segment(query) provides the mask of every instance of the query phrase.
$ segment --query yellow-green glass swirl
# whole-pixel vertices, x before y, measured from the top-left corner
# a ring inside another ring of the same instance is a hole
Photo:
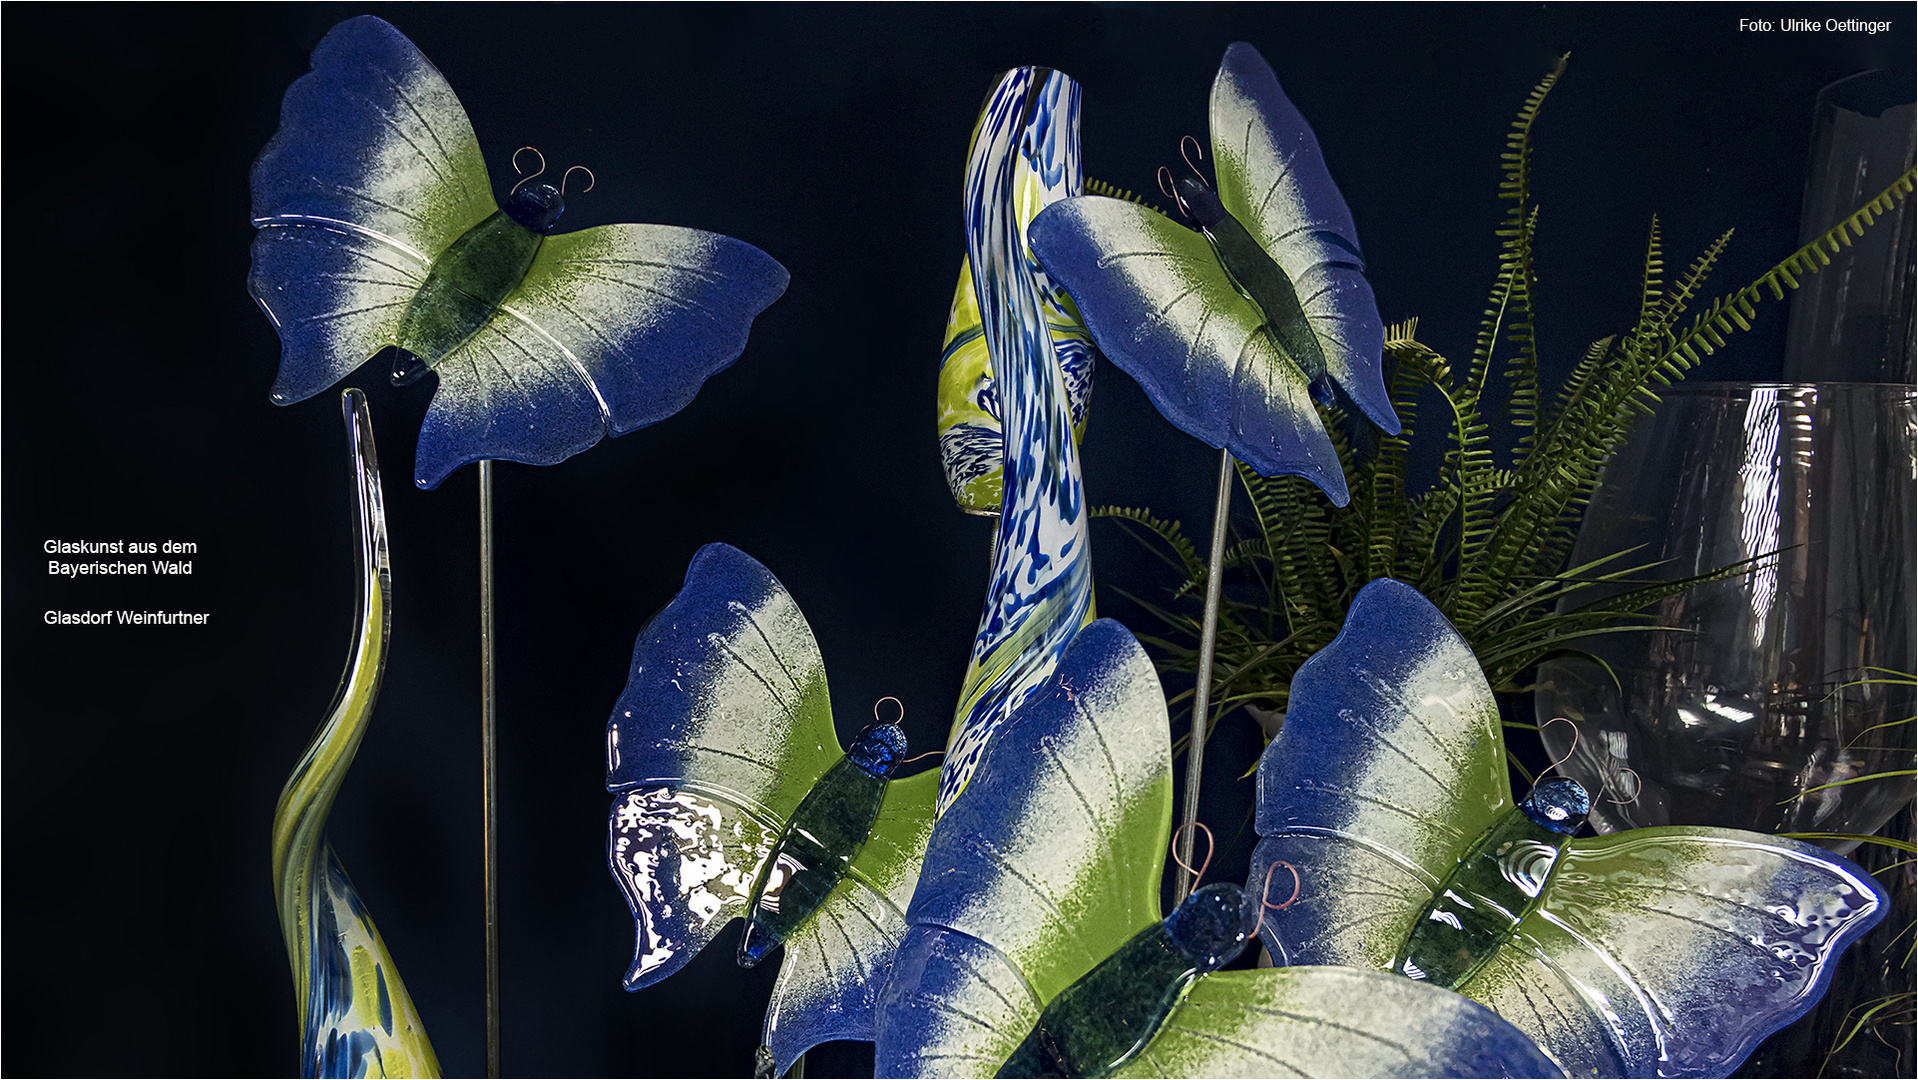
[[[355,539],[359,557],[354,638],[334,704],[282,790],[272,827],[272,858],[276,904],[294,979],[300,1030],[302,1076],[439,1076],[439,1064],[418,1015],[378,931],[331,849],[324,832],[329,812],[370,720],[385,664],[390,620],[390,578],[384,512],[370,419],[363,393],[350,389],[341,396],[356,487]]]
[[[1048,204],[1084,193],[1084,179],[1078,156],[1076,94],[1064,91],[1070,80],[1055,72],[1046,77],[1050,89],[1036,105],[1036,118],[1012,149],[1011,205],[1037,301],[1037,311],[1051,337],[1054,356],[1064,378],[1075,442],[1083,438],[1095,355],[1091,339],[1070,296],[1048,278],[1023,238],[1026,225]],[[942,345],[937,404],[938,439],[948,484],[961,510],[970,513],[993,516],[1000,512],[1004,491],[1002,462],[1004,431],[1001,386],[990,357],[974,279],[972,257],[963,259]],[[977,149],[983,132],[989,141],[993,133],[985,127],[991,101],[974,126],[971,145]],[[977,212],[968,207],[969,229]]]
[[[1041,161],[1047,169],[1076,176],[1078,87],[1066,75],[1043,68],[1020,68],[1007,73],[987,101],[968,159],[964,196],[968,252],[986,351],[1004,382],[1002,387],[1004,496],[993,571],[940,776],[939,812],[964,788],[993,732],[1052,674],[1068,642],[1093,616],[1087,509],[1066,389],[1025,235],[1039,190],[1021,180],[1022,162]]]

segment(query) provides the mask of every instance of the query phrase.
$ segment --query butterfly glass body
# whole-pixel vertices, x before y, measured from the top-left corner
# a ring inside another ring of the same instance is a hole
[[[398,338],[404,352],[391,377],[397,386],[416,381],[467,340],[499,312],[500,306],[523,282],[535,262],[542,239],[553,229],[565,208],[562,192],[548,184],[535,184],[510,194],[506,205],[466,231],[434,259],[426,277],[402,314]]]
[[[1093,1075],[1152,1076],[1375,1075],[1562,1076],[1527,1038],[1485,1008],[1439,988],[1379,972],[1326,968],[1222,971],[1251,933],[1260,900],[1229,884],[1206,887],[1162,920],[1158,897],[1171,823],[1171,758],[1163,689],[1137,640],[1116,622],[1098,619],[1073,637],[1054,677],[1008,719],[991,741],[971,782],[940,818],[928,846],[904,938],[879,1003],[876,1071],[887,1076]]]
[[[1267,339],[1305,377],[1311,398],[1321,406],[1332,406],[1336,400],[1332,382],[1327,373],[1324,352],[1305,315],[1294,284],[1270,254],[1226,208],[1217,193],[1196,176],[1184,176],[1176,181],[1180,206],[1210,244],[1221,267],[1238,293],[1257,307]]]
[[[1178,1006],[1196,978],[1216,970],[1238,957],[1253,932],[1257,907],[1243,890],[1231,883],[1213,883],[1193,892],[1163,921],[1141,930],[1048,1003],[1031,1031],[998,1072],[998,1076],[1109,1076],[1144,1050]]]
[[[1217,192],[1187,177],[1181,198],[1201,227],[1196,233],[1139,204],[1092,196],[1065,200],[1039,213],[1029,230],[1032,248],[1050,277],[1071,294],[1101,352],[1138,380],[1164,416],[1195,437],[1226,450],[1266,476],[1286,472],[1306,477],[1342,506],[1348,497],[1344,476],[1312,401],[1326,401],[1335,382],[1367,417],[1390,433],[1400,429],[1381,375],[1383,326],[1363,265],[1353,220],[1326,167],[1315,136],[1256,49],[1239,42],[1229,47],[1212,88],[1210,110]]]
[[[1735,830],[1667,827],[1575,838],[1589,795],[1570,780],[1546,780],[1516,804],[1508,782],[1501,722],[1489,688],[1465,642],[1425,598],[1402,583],[1382,579],[1358,594],[1339,638],[1299,669],[1284,726],[1259,765],[1255,877],[1282,860],[1302,879],[1298,901],[1260,928],[1269,950],[1283,964],[1344,964],[1387,970],[1447,985],[1490,1006],[1531,1036],[1571,1074],[1622,1076],[1724,1076],[1766,1035],[1803,1014],[1821,996],[1837,954],[1884,915],[1886,898],[1876,882],[1846,860],[1800,842]]]
[[[738,947],[740,965],[753,967],[797,928],[812,918],[863,848],[882,807],[891,772],[905,749],[905,735],[895,724],[877,723],[863,730],[846,753],[816,781],[793,812],[756,877],[748,902],[749,918]]]
[[[890,723],[867,727],[842,754],[833,723],[824,667],[811,631],[792,597],[764,567],[730,546],[713,543],[696,554],[681,592],[640,632],[627,684],[607,725],[608,866],[635,917],[636,947],[623,984],[641,990],[675,973],[736,917],[749,920],[737,958],[750,967],[780,944],[786,950],[765,1023],[765,1068],[783,1072],[809,1047],[827,1039],[871,1040],[873,998],[895,951],[931,822],[937,772],[887,780],[904,747],[903,735]]]
[[[491,457],[546,465],[669,416],[688,403],[703,381],[742,353],[752,319],[783,292],[788,279],[784,268],[749,243],[677,226],[620,224],[552,235],[563,202],[549,185],[526,186],[498,207],[471,123],[443,76],[402,34],[378,18],[363,16],[337,25],[314,50],[311,71],[288,88],[279,128],[253,166],[253,263],[247,287],[280,332],[283,353],[271,400],[290,405],[334,384],[388,345],[413,354],[395,372],[402,383],[433,370],[439,383],[421,431],[414,480],[429,489],[465,462]]]

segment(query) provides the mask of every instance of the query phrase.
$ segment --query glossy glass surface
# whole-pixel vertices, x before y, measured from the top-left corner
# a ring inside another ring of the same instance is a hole
[[[834,764],[813,786],[784,827],[769,859],[763,861],[750,898],[750,915],[737,952],[741,966],[753,967],[794,930],[814,916],[864,845],[879,812],[888,783],[885,774],[875,775],[847,756]]]
[[[1171,818],[1171,760],[1163,691],[1143,650],[1122,625],[1099,619],[1073,638],[1056,676],[996,733],[972,782],[938,821],[908,917],[910,925],[879,1003],[876,1055],[878,1076],[988,1076],[1008,1064],[1054,1003],[1067,998],[1037,1042],[1066,1043],[1076,1068],[1143,1076],[1306,1076],[1562,1075],[1530,1040],[1481,1005],[1441,989],[1388,974],[1324,968],[1197,973],[1229,957],[1251,922],[1237,885],[1203,888],[1162,924],[1158,898]],[[1016,1067],[1047,1069],[1050,1052],[1022,1058]]]
[[[1577,801],[1540,785],[1543,822],[1515,810],[1506,771],[1503,730],[1489,687],[1464,641],[1424,597],[1403,583],[1382,579],[1360,591],[1335,642],[1302,665],[1292,684],[1285,726],[1260,759],[1253,881],[1282,860],[1300,875],[1299,896],[1281,917],[1267,919],[1259,932],[1276,959],[1290,964],[1338,964],[1393,970],[1422,919],[1496,891],[1496,880],[1531,898],[1490,953],[1468,940],[1459,992],[1487,1004],[1538,1042],[1571,1076],[1727,1076],[1763,1037],[1806,1012],[1821,997],[1843,950],[1884,916],[1888,903],[1882,887],[1852,863],[1808,844],[1758,833],[1700,827],[1639,829],[1567,842],[1553,860],[1550,837],[1514,835],[1485,842],[1489,830],[1523,820],[1559,837],[1551,810],[1574,811]]]
[[[1031,201],[1042,196],[1026,171],[1024,151],[1034,142],[1058,147],[1051,168],[1077,174],[1076,83],[1049,69],[1021,68],[1005,73],[986,103],[967,163],[964,192],[967,243],[987,354],[997,375],[1005,435],[1003,449],[1004,500],[991,575],[941,772],[939,804],[941,814],[967,783],[994,731],[1049,678],[1069,641],[1093,615],[1088,511],[1064,378],[1044,311],[1044,294],[1027,251],[1025,222],[1032,217]]]
[[[1914,342],[1914,238],[1918,236],[1918,214],[1906,198],[1884,209],[1872,227],[1829,256],[1829,264],[1804,280],[1793,294],[1782,376],[1790,382],[1862,381],[1911,383],[1918,379],[1918,342]],[[1918,157],[1918,92],[1907,72],[1879,69],[1859,72],[1821,89],[1815,101],[1799,244],[1808,244],[1892,184]]]
[[[1002,463],[1004,431],[1000,381],[988,350],[979,290],[975,286],[971,255],[961,265],[943,344],[938,387],[938,438],[948,483],[962,511],[991,516],[1000,513],[1004,495]],[[1082,194],[1084,186],[1079,153],[1079,93],[1072,81],[1060,72],[1028,69],[1043,86],[1027,118],[992,112],[990,97],[973,136],[973,146],[1000,136],[989,124],[1018,123],[1024,126],[1014,147],[1012,195],[1021,235],[1036,213],[1057,200]],[[1069,296],[1048,278],[1024,241],[1021,245],[1042,318],[1064,380],[1075,440],[1083,436],[1095,358],[1090,339]],[[968,231],[978,227],[979,206],[967,204]]]
[[[1516,806],[1466,852],[1413,923],[1410,934],[1392,964],[1392,971],[1456,990],[1505,944],[1533,905],[1570,835],[1540,824]]]
[[[752,319],[783,292],[789,276],[775,260],[748,244],[701,230],[661,225],[609,225],[541,239],[499,212],[470,120],[443,76],[403,35],[379,18],[363,16],[338,24],[313,51],[313,70],[287,89],[279,127],[252,170],[254,240],[248,289],[281,334],[282,357],[271,400],[290,405],[337,382],[389,344],[424,354],[401,367],[402,383],[430,364],[439,380],[420,435],[415,481],[430,490],[460,465],[487,457],[551,465],[600,441],[665,419],[687,404],[705,379],[741,355]]]
[[[915,888],[939,774],[932,770],[889,783],[841,754],[823,664],[810,627],[790,594],[763,566],[733,547],[713,543],[695,555],[680,593],[640,632],[627,684],[607,724],[607,787],[614,797],[607,824],[607,863],[634,916],[636,942],[624,986],[637,991],[673,975],[735,918],[749,917],[769,891],[789,917],[785,893],[804,897],[809,913],[764,926],[778,937],[755,938],[759,957],[780,943],[785,951],[761,1035],[779,1073],[813,1045],[830,1039],[871,1040],[873,1001],[904,930],[903,911]],[[889,767],[899,741],[877,724],[855,743],[860,761]],[[817,871],[794,880],[795,856]],[[775,850],[785,846],[786,867],[776,870]]]
[[[1278,341],[1306,331],[1314,337],[1328,373],[1363,414],[1390,433],[1399,429],[1381,374],[1383,330],[1350,213],[1327,170],[1315,136],[1257,49],[1242,42],[1229,46],[1211,90],[1210,113],[1219,202],[1244,233],[1220,234],[1225,248],[1139,204],[1090,196],[1062,201],[1039,214],[1031,228],[1032,246],[1049,275],[1073,295],[1100,351],[1140,382],[1162,414],[1190,435],[1230,452],[1265,475],[1296,474],[1312,480],[1339,506],[1349,497],[1341,468],[1316,410],[1309,385],[1320,375],[1281,353]],[[1242,248],[1262,248],[1301,303],[1304,325],[1287,318],[1288,311],[1265,312],[1239,290],[1241,283],[1269,296],[1287,291],[1264,288],[1270,274]],[[1220,259],[1227,254],[1251,281],[1236,282]],[[1281,321],[1276,336],[1266,333],[1267,314]]]
[[[1190,958],[1177,949],[1162,923],[1143,929],[1047,1004],[1035,1026],[995,1075],[1002,1077],[1072,1076],[1106,1077],[1145,1048],[1175,1006],[1186,987],[1200,972]]]
[[[1537,698],[1540,721],[1564,715],[1577,727],[1552,723],[1543,734],[1554,758],[1571,753],[1563,771],[1597,793],[1592,821],[1600,831],[1665,824],[1704,824],[1772,831],[1873,832],[1913,795],[1911,776],[1867,777],[1912,768],[1914,695],[1914,647],[1914,567],[1918,566],[1914,458],[1918,437],[1918,389],[1888,384],[1696,384],[1672,388],[1607,468],[1572,557],[1573,564],[1636,546],[1632,562],[1662,562],[1649,576],[1673,579],[1774,552],[1780,555],[1737,577],[1682,592],[1652,609],[1659,631],[1606,634],[1578,645],[1609,664],[1612,674],[1585,660],[1558,660],[1542,666]]]
[[[288,780],[274,815],[272,853],[276,904],[294,978],[300,1025],[300,1071],[307,1077],[438,1076],[439,1065],[418,1014],[365,905],[337,861],[324,833],[328,815],[371,719],[387,657],[391,587],[385,518],[371,423],[363,394],[351,389],[341,395],[357,499],[353,527],[358,549],[355,633],[335,703]]]

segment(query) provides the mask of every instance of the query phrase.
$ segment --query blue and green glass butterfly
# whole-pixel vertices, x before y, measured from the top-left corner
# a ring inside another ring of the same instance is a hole
[[[551,185],[521,183],[499,207],[468,116],[440,73],[397,29],[364,15],[336,26],[313,51],[312,70],[288,88],[278,130],[252,168],[254,256],[248,289],[281,333],[283,352],[271,400],[290,405],[336,383],[389,344],[406,351],[393,380],[404,384],[433,371],[439,384],[421,430],[414,479],[429,490],[465,462],[498,458],[546,465],[669,416],[689,402],[705,379],[741,355],[752,319],[783,292],[789,277],[782,266],[749,243],[677,226],[624,224],[553,234],[565,200]]]
[[[711,543],[694,557],[681,592],[641,631],[628,681],[607,726],[608,864],[636,919],[637,944],[624,986],[637,991],[672,975],[736,917],[748,920],[737,954],[742,966],[752,967],[783,943],[785,954],[765,1023],[761,1069],[782,1073],[809,1047],[830,1039],[871,1040],[873,1000],[898,943],[932,820],[937,771],[889,780],[906,743],[894,724],[871,724],[842,753],[834,725],[825,672],[815,639],[793,598],[763,566],[731,546]]]
[[[1572,1076],[1726,1076],[1770,1033],[1806,1012],[1821,996],[1839,952],[1883,917],[1888,901],[1875,881],[1849,861],[1809,845],[1764,834],[1703,827],[1661,827],[1574,839],[1590,801],[1572,780],[1548,779],[1514,803],[1498,709],[1471,650],[1434,606],[1409,585],[1380,579],[1357,595],[1339,637],[1298,669],[1284,725],[1259,764],[1255,877],[1281,859],[1301,876],[1300,898],[1283,915],[1266,920],[1260,934],[1280,962],[1363,966],[1449,987],[1489,1005],[1539,1043]]]
[[[1207,885],[1162,921],[1159,898],[1171,813],[1171,760],[1167,717],[1159,679],[1135,638],[1115,621],[1097,620],[1074,637],[1054,677],[998,730],[968,785],[934,827],[908,917],[910,925],[879,1003],[875,1073],[882,1076],[1103,1075],[1140,1076],[1561,1076],[1531,1042],[1491,1011],[1458,995],[1380,972],[1324,967],[1220,971],[1249,940],[1263,899],[1229,884]]]
[[[1210,119],[1217,192],[1193,176],[1180,179],[1178,199],[1199,230],[1194,232],[1135,202],[1091,196],[1065,200],[1039,213],[1030,229],[1031,246],[1046,270],[1075,300],[1100,351],[1140,382],[1161,412],[1184,432],[1231,453],[1264,475],[1298,474],[1312,481],[1340,506],[1349,499],[1342,469],[1313,404],[1332,405],[1335,382],[1368,418],[1390,433],[1400,428],[1381,374],[1383,326],[1364,268],[1352,217],[1326,168],[1317,140],[1261,55],[1249,44],[1235,42],[1227,51],[1210,93]]]

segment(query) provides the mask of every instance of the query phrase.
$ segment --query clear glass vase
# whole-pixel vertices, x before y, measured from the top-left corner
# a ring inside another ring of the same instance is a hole
[[[1610,633],[1575,644],[1592,658],[1563,658],[1541,666],[1537,696],[1539,722],[1566,716],[1543,731],[1547,748],[1566,773],[1598,794],[1591,819],[1598,831],[1671,824],[1715,825],[1769,832],[1872,833],[1913,796],[1914,633],[1914,406],[1918,393],[1909,384],[1724,384],[1673,387],[1608,465],[1576,544],[1572,564],[1635,548],[1614,567],[1659,563],[1647,576],[1671,581],[1776,552],[1739,575],[1678,593],[1652,608],[1655,629]],[[1593,598],[1590,591],[1567,599],[1568,608]]]

